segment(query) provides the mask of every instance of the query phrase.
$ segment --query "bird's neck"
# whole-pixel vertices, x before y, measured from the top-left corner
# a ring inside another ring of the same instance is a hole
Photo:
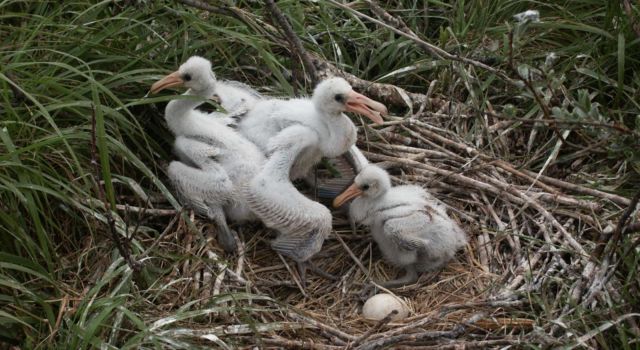
[[[327,135],[323,138],[322,149],[323,156],[329,157],[333,157],[341,155],[348,151],[356,142],[356,127],[347,116],[342,113],[337,113],[339,114],[329,116],[326,120]]]
[[[183,94],[183,98],[173,100],[168,103],[165,110],[165,118],[170,129],[175,135],[183,134],[186,126],[191,126],[194,122],[194,117],[192,112],[195,108],[204,103],[205,99],[211,98],[215,92],[215,85],[211,83],[208,87],[202,90],[197,90],[189,89],[187,92]]]

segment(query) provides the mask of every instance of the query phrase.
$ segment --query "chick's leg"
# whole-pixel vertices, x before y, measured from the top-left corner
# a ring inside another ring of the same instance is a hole
[[[234,235],[231,230],[228,226],[226,220],[223,210],[219,207],[215,208],[210,208],[208,217],[215,223],[218,229],[217,240],[218,242],[225,252],[231,254],[237,252],[237,243],[235,239]]]
[[[410,266],[405,267],[405,274],[400,278],[380,283],[380,285],[386,288],[397,288],[405,286],[413,283],[418,280],[418,274],[414,266],[410,264]]]
[[[339,277],[332,275],[318,267],[309,260],[302,262],[297,262],[298,273],[301,281],[302,287],[306,289],[306,273],[307,269],[319,276],[326,279],[335,280],[339,280]]]

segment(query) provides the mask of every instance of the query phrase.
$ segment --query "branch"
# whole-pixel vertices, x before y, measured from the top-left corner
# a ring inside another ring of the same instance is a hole
[[[625,227],[635,209],[640,201],[640,190],[632,199],[626,209],[621,216],[616,227],[611,234],[604,232],[602,232],[599,238],[598,244],[594,252],[594,256],[597,260],[602,256],[605,250],[606,246],[610,246],[609,250],[613,250],[624,233],[634,232],[634,228],[640,223],[636,222],[626,227]]]
[[[98,161],[98,157],[96,137],[96,119],[95,106],[92,104],[92,118],[91,141],[91,164],[93,165],[95,173],[94,176],[98,190],[99,199],[104,203],[105,213],[111,237],[115,244],[118,251],[133,271],[137,272],[141,270],[141,264],[132,258],[127,245],[124,245],[121,238],[118,234],[116,229],[115,220],[112,213],[111,205],[107,199],[102,184],[102,174],[100,165]]]
[[[234,16],[233,10],[232,12],[225,6],[222,7],[218,6],[213,6],[203,1],[197,0],[177,0],[178,2],[188,6],[200,9],[208,12],[215,13],[228,16]]]
[[[394,344],[398,344],[406,342],[416,342],[444,338],[452,339],[458,337],[464,333],[468,327],[482,319],[486,315],[482,312],[474,315],[466,321],[459,324],[449,331],[427,331],[418,333],[404,334],[380,338],[374,340],[366,343],[356,349],[365,350],[372,350],[387,347]]]
[[[424,94],[414,93],[408,91],[391,84],[377,83],[365,80],[342,70],[323,58],[313,53],[309,53],[317,72],[319,80],[334,76],[342,77],[346,80],[356,89],[372,98],[381,102],[387,105],[392,105],[400,107],[410,107],[416,110],[428,99],[429,103],[436,108],[442,107],[446,102],[437,97],[431,98]],[[407,106],[407,102],[404,97],[406,97],[410,100],[411,106]]]
[[[346,349],[347,350],[357,347],[361,343],[369,338],[373,333],[377,332],[385,325],[391,321],[393,317],[399,313],[398,310],[394,309],[386,316],[380,320],[372,327],[352,343],[347,346]]]
[[[274,2],[274,0],[265,0],[266,6],[269,12],[273,15],[274,19],[278,24],[284,33],[285,38],[290,45],[293,52],[296,55],[301,59],[304,67],[309,74],[313,84],[317,83],[317,73],[314,65],[312,64],[311,59],[304,48],[301,41],[293,30],[287,18],[280,10]]]
[[[386,28],[401,36],[409,39],[415,42],[420,48],[438,58],[461,62],[486,70],[498,76],[508,83],[517,86],[517,82],[513,80],[502,71],[477,61],[456,55],[454,55],[432,44],[426,42],[415,35],[409,34],[388,24],[373,18],[351,8],[345,5],[332,0],[327,1],[335,6],[352,13],[359,17],[363,18]]]

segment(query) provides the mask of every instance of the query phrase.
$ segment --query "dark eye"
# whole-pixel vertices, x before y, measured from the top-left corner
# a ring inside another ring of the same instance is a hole
[[[367,191],[370,187],[370,185],[366,184],[362,186],[362,190],[365,191]]]
[[[183,77],[184,80],[186,81],[190,81],[192,78],[190,74],[185,74]]]
[[[335,101],[342,103],[344,102],[344,96],[341,94],[336,94],[334,97]]]

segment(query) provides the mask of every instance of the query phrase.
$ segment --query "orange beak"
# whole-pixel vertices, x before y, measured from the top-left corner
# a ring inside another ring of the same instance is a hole
[[[170,74],[166,76],[152,85],[150,91],[153,95],[154,94],[160,91],[171,87],[180,86],[184,84],[184,80],[180,76],[179,72],[175,72]]]
[[[382,124],[383,122],[382,116],[387,114],[387,109],[384,105],[356,92],[352,91],[347,94],[346,109],[347,111],[357,113],[365,116],[377,124]]]
[[[359,196],[363,194],[362,190],[361,190],[355,183],[350,186],[342,193],[335,198],[333,202],[333,208],[337,208],[341,206],[351,199]]]

